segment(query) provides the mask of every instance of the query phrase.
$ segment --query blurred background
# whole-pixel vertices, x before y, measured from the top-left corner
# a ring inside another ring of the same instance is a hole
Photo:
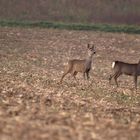
[[[51,21],[75,23],[106,23],[125,24],[129,24],[140,25],[140,0],[8,0],[0,0],[0,20],[18,20],[45,21]]]

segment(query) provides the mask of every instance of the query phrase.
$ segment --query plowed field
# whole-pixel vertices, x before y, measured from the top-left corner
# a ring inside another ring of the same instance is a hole
[[[118,79],[119,85],[118,89],[112,80],[112,85],[109,85],[108,78],[112,71],[111,69],[112,61],[116,60],[120,60],[125,62],[134,63],[138,62],[140,58],[140,35],[117,33],[110,33],[87,31],[74,31],[32,28],[0,28],[0,139],[3,140],[129,140],[140,140],[140,80],[138,80],[138,88],[137,93],[134,88],[133,77],[127,76],[122,76]],[[90,81],[83,80],[82,74],[78,73],[77,77],[78,83],[69,75],[65,76],[63,83],[59,84],[65,65],[69,59],[75,58],[82,59],[86,57],[87,47],[86,49],[88,43],[95,44],[96,49],[96,53],[93,57],[92,69],[90,73]]]

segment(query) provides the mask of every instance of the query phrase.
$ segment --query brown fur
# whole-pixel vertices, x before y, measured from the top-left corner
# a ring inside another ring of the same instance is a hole
[[[140,76],[140,60],[138,63],[132,64],[127,63],[119,61],[112,62],[114,63],[114,68],[113,69],[114,73],[111,75],[110,76],[109,81],[111,84],[111,80],[113,77],[118,88],[118,84],[117,79],[120,75],[124,74],[127,75],[134,76],[135,89],[136,88],[137,90],[137,77]]]
[[[88,80],[89,78],[89,72],[91,68],[92,58],[92,56],[96,53],[94,47],[95,46],[90,46],[88,43],[88,55],[86,59],[81,60],[77,59],[73,59],[68,61],[68,65],[66,66],[66,70],[62,76],[60,82],[61,84],[62,82],[64,77],[69,73],[71,73],[71,74],[76,80],[76,76],[78,72],[79,72],[83,73],[84,79],[85,77],[85,73],[87,77]]]

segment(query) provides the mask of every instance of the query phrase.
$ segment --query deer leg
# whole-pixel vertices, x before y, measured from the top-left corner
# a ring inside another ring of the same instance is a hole
[[[69,70],[63,74],[61,78],[60,83],[62,83],[64,77],[69,73],[70,73],[70,70]]]
[[[115,82],[117,86],[118,87],[119,87],[118,84],[117,79],[121,74],[122,73],[117,73],[114,77]]]
[[[137,91],[137,76],[135,74],[134,79],[135,88]]]
[[[85,79],[85,73],[84,71],[83,75],[84,81]]]
[[[75,70],[72,74],[75,80],[77,81],[76,76],[78,72],[76,71]]]
[[[86,72],[87,80],[89,79],[89,71]]]
[[[111,84],[111,82],[112,76],[110,74],[109,80],[109,84]]]
[[[118,88],[118,84],[117,79],[118,78],[114,77],[115,82]]]
[[[109,84],[111,84],[111,82],[112,78],[117,74],[115,73],[111,75],[110,74],[109,80]]]

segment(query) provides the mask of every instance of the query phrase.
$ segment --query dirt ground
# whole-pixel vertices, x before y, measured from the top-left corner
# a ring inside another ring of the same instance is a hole
[[[117,33],[110,33],[87,31],[74,31],[32,28],[0,28],[0,140],[140,140],[140,83],[138,79],[138,88],[137,93],[134,89],[133,77],[125,76],[121,76],[118,81],[119,83],[119,88],[117,88],[113,80],[111,85],[109,85],[108,79],[111,72],[111,65],[113,60],[119,60],[131,63],[135,63],[139,61],[140,57],[140,35]],[[93,57],[92,69],[90,73],[90,81],[84,80],[81,73],[77,75],[78,83],[69,75],[65,76],[63,83],[59,84],[60,79],[63,73],[64,67],[68,60],[73,58],[77,58],[81,59],[85,58],[87,50],[87,43],[95,44],[96,49],[96,53]]]

